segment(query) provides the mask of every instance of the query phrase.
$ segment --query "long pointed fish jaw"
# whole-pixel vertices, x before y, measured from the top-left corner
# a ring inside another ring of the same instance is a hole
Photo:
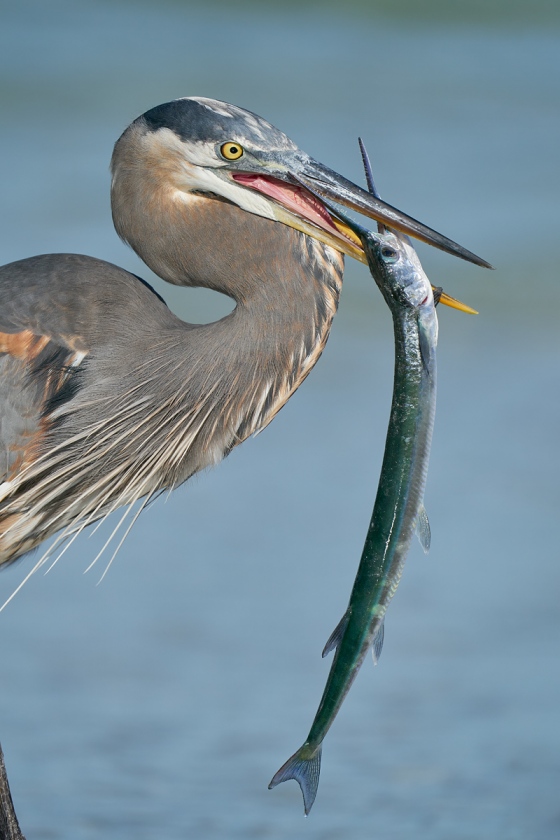
[[[438,302],[463,313],[475,315],[479,314],[478,310],[475,309],[457,299],[442,291],[441,291]]]

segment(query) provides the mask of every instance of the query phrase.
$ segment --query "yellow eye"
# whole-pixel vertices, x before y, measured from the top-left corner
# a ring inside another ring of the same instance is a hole
[[[237,143],[233,142],[225,142],[220,148],[221,153],[223,157],[227,160],[236,160],[240,158],[243,154],[243,149],[241,145]]]

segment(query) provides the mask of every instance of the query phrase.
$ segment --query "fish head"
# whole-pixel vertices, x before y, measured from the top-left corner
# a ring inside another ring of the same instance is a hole
[[[429,307],[434,305],[432,288],[414,248],[406,235],[392,231],[381,233],[370,231],[362,233],[362,240],[371,274],[385,297],[389,297],[395,300],[401,305],[407,305],[412,308]]]

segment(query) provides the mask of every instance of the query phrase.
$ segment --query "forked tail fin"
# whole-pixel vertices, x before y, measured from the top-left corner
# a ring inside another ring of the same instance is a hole
[[[279,769],[272,779],[268,787],[272,789],[282,782],[292,779],[297,781],[302,791],[305,815],[308,815],[314,802],[317,792],[320,774],[322,744],[314,748],[306,743]]]

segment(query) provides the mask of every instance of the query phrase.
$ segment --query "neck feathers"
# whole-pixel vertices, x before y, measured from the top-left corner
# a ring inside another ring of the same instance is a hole
[[[185,443],[178,449],[185,455],[177,459],[177,483],[204,467],[217,463],[246,438],[261,431],[273,418],[304,380],[317,362],[325,346],[337,308],[342,281],[342,256],[326,246],[290,229],[294,251],[304,250],[306,259],[300,271],[278,275],[273,284],[270,272],[262,279],[260,292],[239,303],[232,314],[218,322],[196,328],[184,334],[186,350],[179,368],[174,369],[173,378],[182,377],[185,390],[185,402],[202,422],[185,427]],[[195,440],[191,431],[196,428]]]
[[[254,215],[215,195],[194,193],[171,187],[179,182],[181,173],[166,171],[177,164],[178,157],[159,147],[158,132],[147,134],[137,128],[114,157],[112,200],[115,228],[155,273],[173,284],[206,287],[228,295],[238,303],[233,313],[219,322],[184,331],[182,348],[169,369],[169,399],[177,387],[184,396],[185,413],[204,421],[184,424],[184,443],[178,447],[175,467],[179,481],[227,454],[236,444],[265,427],[309,373],[323,351],[338,304],[343,272],[343,257],[339,252],[286,225]]]

